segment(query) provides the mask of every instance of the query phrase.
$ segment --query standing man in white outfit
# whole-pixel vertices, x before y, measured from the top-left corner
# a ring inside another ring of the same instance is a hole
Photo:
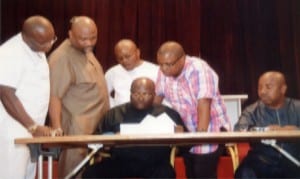
[[[30,159],[29,148],[25,145],[18,145],[14,144],[14,139],[22,137],[43,136],[50,136],[50,129],[44,125],[48,107],[50,91],[49,70],[46,58],[45,53],[49,51],[56,40],[56,38],[53,26],[49,20],[41,16],[32,16],[25,20],[21,32],[11,38],[0,47],[0,147],[0,179],[9,179],[13,178],[20,179],[34,179],[36,165]]]
[[[105,78],[107,83],[108,91],[110,98],[110,108],[130,101],[130,88],[132,81],[139,77],[147,77],[151,79],[155,82],[157,77],[157,75],[159,68],[156,64],[145,61],[140,58],[140,50],[132,40],[128,39],[122,39],[116,43],[114,50],[116,59],[120,63],[112,67],[105,73]]]

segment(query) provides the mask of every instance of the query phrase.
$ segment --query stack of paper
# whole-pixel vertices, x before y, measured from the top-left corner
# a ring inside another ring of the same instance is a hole
[[[156,117],[152,116],[153,115],[148,115],[139,123],[121,124],[120,127],[120,134],[153,134],[170,133],[174,133],[174,129],[176,125],[173,121],[166,113],[162,113],[162,114]]]

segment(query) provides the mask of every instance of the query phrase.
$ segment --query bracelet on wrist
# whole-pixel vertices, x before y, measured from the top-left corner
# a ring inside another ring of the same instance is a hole
[[[34,124],[30,126],[27,128],[28,132],[32,133],[31,134],[35,133],[38,127],[38,124],[34,123]]]

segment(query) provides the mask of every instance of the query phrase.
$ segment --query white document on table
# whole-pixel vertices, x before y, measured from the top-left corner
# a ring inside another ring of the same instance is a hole
[[[176,125],[172,119],[165,113],[162,113],[162,114],[156,117],[151,115],[147,115],[140,123],[131,123],[121,124],[120,127],[120,134],[162,134],[169,133],[167,134],[173,133]]]

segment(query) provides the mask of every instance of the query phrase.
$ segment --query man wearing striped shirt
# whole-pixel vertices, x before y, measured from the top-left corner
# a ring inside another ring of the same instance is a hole
[[[156,85],[156,95],[155,103],[160,103],[163,99],[170,103],[173,108],[179,112],[183,121],[189,132],[219,132],[221,127],[223,127],[230,131],[230,123],[226,113],[225,106],[220,94],[218,86],[218,77],[214,70],[204,61],[199,58],[186,55],[182,47],[179,43],[172,41],[168,41],[161,45],[157,53],[157,61],[160,67]],[[219,157],[221,153],[221,149],[215,144],[203,144],[201,145],[192,147],[190,151],[186,154],[184,154],[184,159],[188,178],[216,178],[216,171]]]

